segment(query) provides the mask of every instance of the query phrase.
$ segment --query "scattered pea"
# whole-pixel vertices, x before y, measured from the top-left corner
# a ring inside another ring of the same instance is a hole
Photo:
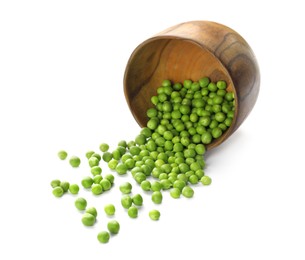
[[[149,217],[153,220],[155,221],[159,220],[160,216],[160,212],[159,211],[154,209],[153,211],[152,209],[149,213]]]
[[[110,234],[106,231],[102,231],[98,233],[97,238],[100,243],[108,243],[110,238]]]
[[[115,214],[115,210],[116,210],[114,205],[112,204],[108,204],[106,205],[105,205],[104,209],[105,213],[109,216],[113,216]]]
[[[178,188],[172,188],[170,192],[171,197],[176,199],[180,197],[181,193],[180,189]]]
[[[66,159],[68,154],[67,153],[66,151],[62,150],[58,152],[58,156],[60,160],[65,160]]]
[[[139,194],[137,194],[133,196],[132,199],[133,203],[137,206],[142,206],[143,202],[143,199],[141,195]]]
[[[96,219],[92,214],[88,213],[84,213],[82,217],[82,223],[86,226],[93,226],[95,223]]]
[[[210,185],[212,181],[212,179],[208,176],[203,176],[200,181],[202,181],[200,182],[204,185]]]
[[[55,197],[62,197],[64,193],[64,189],[63,191],[62,187],[58,186],[54,188],[52,192]]]
[[[61,181],[57,179],[53,180],[52,179],[51,183],[50,183],[52,188],[54,188],[60,186]]]
[[[182,190],[182,195],[187,198],[189,198],[193,197],[194,193],[194,191],[191,187],[187,186],[185,186]]]
[[[131,197],[128,195],[123,195],[121,199],[121,205],[126,209],[130,208],[132,206],[132,202],[133,202]]]
[[[99,148],[101,148],[99,149],[103,152],[107,152],[109,149],[109,145],[106,143],[102,143]]]
[[[70,186],[69,182],[64,182],[66,181],[60,183],[60,187],[63,189],[64,193],[68,191],[69,190],[69,186]]]
[[[106,191],[110,190],[112,185],[111,184],[111,183],[108,179],[104,178],[105,179],[101,180],[100,184],[102,187],[104,191]]]
[[[120,191],[124,194],[130,194],[132,189],[132,185],[128,182],[126,182],[122,183],[119,187]]]
[[[81,198],[77,198],[75,201],[75,206],[78,210],[82,210],[81,211],[86,209],[87,205],[87,202],[84,198],[80,197]]]
[[[91,187],[92,194],[97,195],[99,195],[103,193],[103,188],[101,184],[96,184],[94,183]]]
[[[129,206],[128,213],[129,217],[132,218],[137,218],[138,216],[138,210],[135,206],[131,206],[130,208]]]
[[[70,165],[75,168],[79,167],[79,166],[81,162],[80,158],[76,156],[72,156],[69,161]]]
[[[96,208],[94,207],[89,207],[91,208],[87,208],[85,212],[90,214],[94,216],[96,218],[98,214]]]
[[[151,198],[154,203],[157,204],[161,204],[163,199],[162,193],[159,191],[154,191],[152,194]]]
[[[120,225],[116,220],[112,220],[108,222],[107,227],[110,233],[113,234],[118,234],[120,229]]]
[[[69,190],[71,194],[78,194],[79,190],[79,186],[76,184],[72,184],[69,186]]]
[[[86,189],[92,188],[91,187],[94,182],[93,179],[89,176],[85,177],[84,177],[81,182],[82,186]]]
[[[91,172],[93,176],[100,175],[102,172],[102,168],[99,166],[95,166],[91,167]]]

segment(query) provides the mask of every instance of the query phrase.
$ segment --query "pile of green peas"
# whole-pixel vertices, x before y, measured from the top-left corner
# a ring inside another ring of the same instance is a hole
[[[111,171],[115,172],[119,175],[124,175],[130,172],[135,182],[142,188],[143,192],[150,194],[153,204],[161,204],[163,200],[162,193],[168,190],[171,197],[176,200],[182,196],[191,199],[194,195],[194,190],[191,186],[200,183],[204,185],[211,185],[212,179],[204,173],[205,164],[204,157],[206,146],[221,136],[231,125],[234,118],[235,108],[234,93],[227,90],[227,85],[225,81],[212,82],[207,76],[196,81],[186,80],[182,83],[173,83],[169,80],[164,80],[158,89],[156,95],[151,97],[152,107],[147,110],[147,124],[133,140],[128,142],[121,140],[113,151],[109,151],[109,145],[105,143],[100,144],[101,155],[93,151],[87,151],[86,156],[90,169],[91,175],[83,178],[80,185],[86,190],[91,190],[93,195],[99,195],[112,188],[115,178],[113,174],[102,175],[101,161],[105,162]],[[121,204],[130,218],[137,218],[139,210],[143,204],[143,197],[139,194],[132,195],[132,183],[124,182],[118,187],[122,194]],[[96,223],[97,212],[94,207],[88,208],[85,198],[78,198],[75,202],[75,206],[80,210],[85,210],[82,219],[84,226],[92,226]],[[60,197],[69,190],[71,194],[78,194],[80,187],[76,184],[71,184],[57,180],[52,180],[53,196]],[[120,226],[117,221],[110,221],[107,226],[109,231],[101,231],[96,238],[102,243],[107,243],[111,235],[119,233]],[[104,209],[107,216],[112,216],[116,213],[114,204],[107,204]],[[157,209],[151,209],[148,215],[154,221],[159,220],[161,214]],[[78,156],[71,156],[69,160],[70,165],[75,168],[79,166],[81,162]],[[69,154],[62,149],[57,155],[61,160],[65,160]]]

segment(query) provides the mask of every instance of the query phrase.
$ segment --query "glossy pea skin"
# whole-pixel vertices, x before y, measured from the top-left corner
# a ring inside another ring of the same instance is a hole
[[[54,188],[60,186],[61,181],[57,179],[53,180],[52,180],[50,184],[52,188]]]
[[[192,198],[194,194],[194,190],[190,187],[189,186],[185,186],[182,190],[182,195],[187,198]]]
[[[91,172],[93,176],[100,175],[102,172],[102,168],[99,166],[95,166],[91,167]]]
[[[212,179],[208,176],[203,176],[200,180],[203,185],[210,185],[212,181]]]
[[[162,189],[162,184],[160,182],[156,181],[152,182],[151,186],[151,190],[154,191],[161,191]]]
[[[69,161],[70,165],[74,168],[80,167],[79,166],[81,162],[80,158],[76,156],[71,156],[70,160]]]
[[[134,205],[138,206],[142,206],[143,204],[143,199],[141,195],[139,194],[135,194],[132,198],[132,202],[133,200]]]
[[[60,183],[60,187],[63,189],[64,193],[68,191],[69,189],[70,183],[65,181],[64,181]]]
[[[146,180],[145,180],[141,182],[141,187],[143,191],[150,191],[151,189],[151,185],[150,181]]]
[[[82,217],[82,221],[83,225],[88,226],[93,226],[95,223],[96,219],[92,214],[88,213],[84,213]]]
[[[160,219],[160,215],[161,215],[159,211],[154,209],[155,210],[151,210],[149,213],[149,215],[150,219],[156,221]]]
[[[128,195],[123,195],[121,199],[121,204],[123,207],[123,208],[127,209],[131,207],[132,205],[132,198]]]
[[[122,163],[119,163],[116,167],[115,169],[116,171],[119,175],[123,175],[126,174],[128,169],[126,165]]]
[[[75,206],[78,210],[82,210],[81,211],[86,209],[87,205],[87,202],[84,198],[80,197],[81,198],[77,198],[75,201]]]
[[[106,143],[101,143],[99,147],[102,152],[107,152],[109,149],[109,145]]]
[[[91,187],[93,183],[93,179],[89,176],[85,177],[84,177],[81,182],[82,186],[86,189],[92,188]]]
[[[98,166],[99,164],[99,159],[97,157],[91,156],[93,157],[90,157],[88,161],[89,165],[91,168],[95,166]]]
[[[91,187],[92,194],[97,195],[99,195],[103,193],[103,187],[99,184],[93,184]]]
[[[109,242],[110,236],[109,232],[105,231],[102,231],[98,233],[97,238],[100,243],[107,243]]]
[[[106,174],[104,177],[104,179],[110,180],[108,181],[112,184],[114,184],[114,182],[115,178],[113,174]]]
[[[124,194],[130,194],[132,190],[132,186],[129,182],[126,182],[122,183],[119,187],[120,191]]]
[[[172,188],[170,192],[171,197],[175,199],[179,198],[181,194],[181,190],[178,188]]]
[[[69,186],[69,190],[71,194],[78,194],[79,190],[79,186],[76,184],[72,184]]]
[[[116,210],[114,205],[112,204],[108,204],[104,206],[104,210],[106,214],[106,215],[111,216],[113,216],[114,215]]]
[[[94,207],[89,207],[91,208],[87,208],[85,212],[90,214],[94,216],[96,218],[98,214],[96,208]]]
[[[103,177],[101,175],[97,175],[93,177],[93,183],[98,184],[102,181]]]
[[[52,192],[55,197],[62,197],[64,193],[64,189],[63,191],[62,187],[58,186],[54,188]]]
[[[112,185],[111,184],[111,183],[108,179],[104,178],[105,179],[101,180],[100,184],[102,187],[104,191],[106,191],[110,190]]]
[[[113,157],[112,153],[108,152],[104,152],[102,156],[103,161],[107,162],[108,163]]]
[[[162,193],[159,191],[154,191],[151,196],[152,201],[156,204],[161,204],[163,199]]]
[[[61,160],[65,160],[66,159],[68,154],[67,153],[66,151],[62,150],[60,150],[57,155],[58,155],[59,159]]]
[[[87,152],[86,151],[86,155],[85,153],[87,159],[89,160],[89,159],[95,152],[91,150]]]
[[[138,216],[138,210],[135,206],[131,206],[130,208],[129,206],[128,213],[129,217],[132,218],[137,218]]]
[[[110,233],[113,234],[118,234],[120,229],[120,226],[119,222],[115,220],[112,220],[108,222],[107,227]]]

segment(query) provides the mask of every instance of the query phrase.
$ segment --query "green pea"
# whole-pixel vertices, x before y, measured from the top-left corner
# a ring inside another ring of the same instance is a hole
[[[134,146],[130,147],[129,151],[131,155],[139,155],[141,151],[141,149],[137,146]]]
[[[149,215],[150,219],[155,221],[159,220],[160,216],[161,215],[159,211],[154,209],[155,210],[151,210],[149,213]]]
[[[102,143],[102,145],[101,143],[99,147],[102,152],[107,152],[109,149],[109,145],[106,143]]]
[[[75,168],[79,167],[79,166],[81,162],[80,158],[76,156],[71,156],[69,162],[71,166]]]
[[[110,234],[106,231],[102,231],[98,233],[97,238],[100,243],[108,243],[110,238]]]
[[[95,166],[98,166],[99,164],[99,159],[93,156],[91,157],[90,157],[88,161],[89,165],[91,168]]]
[[[162,185],[162,189],[165,190],[167,190],[171,188],[172,186],[172,185],[171,181],[167,179],[164,179],[160,181],[161,185]]]
[[[142,172],[138,172],[134,175],[134,179],[135,179],[137,183],[141,184],[141,182],[144,182],[142,181],[146,180],[146,175]]]
[[[157,204],[161,204],[163,199],[162,193],[159,191],[154,191],[152,194],[151,198],[154,203]]]
[[[106,179],[112,184],[114,184],[114,179],[115,179],[114,175],[110,174],[108,174],[104,176],[104,179]]]
[[[193,174],[195,175],[191,175],[189,178],[189,182],[192,184],[197,184],[199,180],[198,179],[197,175]]]
[[[203,77],[205,78],[201,78],[199,81],[199,84],[201,88],[205,88],[209,85],[210,81],[211,80],[207,77]]]
[[[63,189],[64,193],[68,191],[69,190],[69,186],[70,186],[69,182],[64,182],[66,181],[60,183],[60,187]]]
[[[131,197],[128,195],[123,195],[121,199],[121,205],[126,209],[130,208],[132,206],[132,202],[133,202]]]
[[[210,185],[212,181],[212,179],[208,176],[203,176],[200,181],[202,181],[200,182],[204,185]]]
[[[55,197],[62,197],[64,193],[64,191],[62,187],[58,186],[54,188],[52,192]]]
[[[119,187],[120,191],[124,194],[130,194],[132,190],[132,186],[129,182],[126,182],[122,183]]]
[[[206,132],[202,134],[201,139],[201,140],[203,144],[207,144],[211,143],[213,137],[212,137],[211,133],[207,132]]]
[[[105,160],[108,160],[110,161],[107,163],[109,164],[112,160],[113,159],[118,162],[120,159],[122,155],[119,149],[117,149],[112,152],[112,158],[112,159],[109,160],[108,158],[107,157],[109,156],[110,157],[108,154],[105,156]],[[115,169],[115,168],[116,167],[112,168]],[[117,164],[116,162],[116,164],[115,167]]]
[[[93,177],[93,183],[98,184],[102,181],[103,177],[101,175],[97,175]]]
[[[115,159],[111,159],[108,163],[108,167],[112,170],[116,170],[115,169],[119,162],[117,162],[119,161]]]
[[[225,81],[221,80],[219,81],[218,81],[216,85],[217,85],[218,89],[222,90],[226,89],[227,85]]]
[[[116,210],[114,205],[112,204],[108,204],[106,205],[105,205],[104,209],[105,213],[109,216],[113,216],[115,214],[115,210]]]
[[[154,191],[161,191],[162,187],[162,184],[160,182],[156,181],[152,182],[151,186],[151,190]]]
[[[92,215],[96,218],[98,214],[97,211],[95,207],[89,207],[91,208],[87,208],[85,212],[86,213],[88,213]]]
[[[110,190],[112,185],[110,181],[107,179],[105,178],[101,180],[100,184],[102,187],[104,191],[106,191]]]
[[[116,171],[119,175],[123,175],[127,173],[128,169],[126,165],[122,163],[119,163],[116,167],[115,171],[116,169]]]
[[[69,186],[69,190],[71,194],[78,194],[79,190],[79,186],[76,184],[72,184]]]
[[[83,213],[82,221],[83,225],[88,226],[93,226],[95,223],[96,219],[92,214],[86,213],[84,215]]]
[[[137,194],[133,196],[132,199],[133,203],[137,206],[142,206],[143,204],[143,199],[141,195],[139,194]]]
[[[52,188],[54,188],[60,186],[61,181],[57,179],[53,180],[52,179],[51,183],[50,183]]]
[[[178,188],[172,188],[170,192],[171,197],[176,199],[180,197],[181,193],[181,190]]]
[[[87,202],[84,198],[80,197],[81,198],[77,198],[75,201],[75,206],[78,210],[82,210],[81,211],[86,209],[87,205]]]
[[[112,220],[108,222],[107,227],[110,233],[113,234],[118,234],[120,229],[120,226],[119,222],[116,221],[116,220]]]
[[[82,186],[86,189],[92,188],[91,187],[94,182],[93,179],[89,176],[87,176],[83,178],[81,182]]]
[[[143,181],[142,181],[140,185],[143,191],[150,191],[151,189],[151,185],[150,181],[146,180],[145,180]]]
[[[177,179],[173,184],[173,187],[176,188],[178,188],[181,192],[182,190],[186,185],[186,182],[182,180]]]
[[[108,162],[113,158],[112,153],[108,152],[104,152],[102,156],[102,158],[105,162],[109,163]]]
[[[187,198],[189,198],[193,197],[194,193],[194,191],[191,187],[187,186],[185,186],[182,190],[182,195]]]
[[[97,153],[95,153],[90,157],[96,157],[98,160],[99,162],[101,159],[101,155]]]
[[[137,218],[138,216],[138,210],[135,206],[131,206],[130,208],[129,206],[128,213],[129,217],[132,218]]]
[[[61,149],[58,153],[58,156],[60,160],[65,160],[66,159],[68,154],[67,153],[66,151],[62,150]]]
[[[91,172],[93,176],[100,175],[102,172],[102,168],[99,166],[94,166],[91,168]]]
[[[102,185],[98,184],[93,184],[91,187],[92,194],[97,195],[99,195],[103,193],[103,189]]]
[[[88,159],[96,152],[92,151],[88,151],[86,154],[86,158]]]

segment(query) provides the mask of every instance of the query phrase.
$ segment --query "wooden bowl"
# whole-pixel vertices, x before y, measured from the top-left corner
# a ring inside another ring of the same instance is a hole
[[[228,85],[227,89],[234,92],[236,108],[234,119],[231,126],[225,132],[221,137],[215,140],[207,146],[207,149],[214,148],[223,142],[236,131],[248,115],[255,104],[259,92],[260,78],[259,68],[254,54],[252,50],[245,40],[235,31],[223,25],[214,22],[206,21],[192,21],[173,26],[159,33],[140,44],[132,53],[127,64],[124,77],[124,93],[131,112],[138,123],[141,127],[146,126],[148,119],[146,113],[147,109],[153,106],[150,100],[151,96],[156,95],[156,90],[164,79],[168,79],[174,82],[183,82],[186,78],[195,81],[207,75],[212,81],[225,80]]]

